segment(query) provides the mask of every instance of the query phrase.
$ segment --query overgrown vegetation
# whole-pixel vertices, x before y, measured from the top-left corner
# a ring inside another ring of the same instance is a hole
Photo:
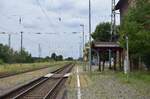
[[[58,62],[52,61],[54,62],[48,62],[36,63],[32,63],[28,64],[30,63],[26,64],[28,63],[24,64],[8,64],[0,65],[0,75],[7,74],[7,73],[11,73],[11,74],[24,72],[38,69],[50,67],[58,65],[62,66],[63,65],[69,63],[66,61],[62,62]]]
[[[126,75],[124,75],[124,73],[121,72],[119,72],[115,74],[117,78],[118,77],[121,81],[126,82],[127,81],[128,83],[132,83],[135,84],[137,82],[141,81],[141,82],[144,82],[144,83],[150,83],[150,76],[149,76],[149,73],[144,71],[135,71],[135,72],[132,72],[128,75],[129,76],[128,79],[127,79],[127,76]],[[128,80],[128,81],[127,80]]]
[[[61,55],[57,55],[56,53],[52,53],[51,58],[53,60],[58,61],[62,61],[63,60],[63,56]]]
[[[33,62],[33,60],[31,54],[30,55],[27,51],[26,52],[24,48],[21,53],[21,51],[15,51],[7,46],[7,45],[0,44],[0,64],[7,63],[29,63]]]
[[[92,34],[92,37],[94,40],[95,41],[107,42],[110,41],[111,37],[110,30],[111,30],[111,26],[110,23],[106,22],[107,23],[102,23],[98,24],[95,30]]]
[[[29,63],[38,62],[42,62],[57,61],[63,61],[63,56],[61,55],[57,55],[54,53],[52,53],[51,57],[48,56],[44,58],[42,57],[32,57],[31,54],[24,50],[26,49],[21,50],[23,51],[16,51],[11,48],[10,48],[6,45],[0,44],[0,64],[9,63]]]
[[[150,60],[149,62],[150,56],[150,4],[149,0],[136,0],[136,6],[131,8],[130,9],[126,15],[121,26],[120,36],[121,36],[120,40],[121,46],[125,48],[125,40],[122,38],[126,35],[128,35],[129,39],[129,46],[130,60],[133,65],[132,67],[137,68],[140,61],[143,61],[149,70],[150,70]]]

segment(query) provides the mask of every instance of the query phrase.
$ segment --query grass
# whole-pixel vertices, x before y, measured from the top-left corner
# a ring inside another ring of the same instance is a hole
[[[148,72],[142,71],[133,71],[135,72],[131,72],[128,76],[128,80],[127,78],[127,74],[126,76],[123,72],[119,72],[115,74],[117,77],[123,81],[129,81],[130,83],[139,82],[150,83],[150,74]]]
[[[126,75],[122,72],[120,72],[106,71],[99,73],[101,72],[95,71],[91,73],[86,74],[90,77],[93,82],[93,89],[94,87],[95,85],[98,88],[98,86],[100,87],[100,83],[104,81],[106,81],[106,82],[103,82],[107,84],[107,81],[110,83],[110,81],[115,80],[113,81],[117,83],[114,83],[114,85],[118,83],[118,85],[123,85],[127,87],[127,89],[130,89],[131,93],[133,89],[133,93],[131,94],[134,94],[134,92],[140,96],[148,96],[149,98],[150,94],[150,85],[149,87],[150,81],[150,74],[148,72],[142,71],[135,71],[131,73],[128,75],[129,77],[127,80],[127,75]],[[97,90],[96,92],[100,91],[101,89],[96,89],[96,88],[92,90],[94,91]],[[98,82],[96,83],[94,85],[94,82]],[[102,89],[103,87],[104,86],[101,86]],[[116,87],[116,88],[120,88],[118,87],[120,86]],[[107,88],[106,85],[105,88]],[[115,87],[116,86],[112,87],[115,88]],[[133,99],[135,99],[134,97]],[[111,79],[113,80],[110,80]]]
[[[150,74],[148,72],[142,71],[135,71],[131,73],[130,73],[128,78],[127,80],[127,75],[124,74],[120,72],[115,74],[115,76],[119,79],[121,83],[126,84],[127,84],[131,87],[137,90],[140,94],[148,96],[150,96],[150,92],[149,94],[150,90],[150,85],[149,87],[150,81]]]
[[[0,65],[0,74],[15,73],[19,73],[28,71],[33,70],[39,69],[42,68],[50,67],[54,66],[58,64],[61,64],[62,65],[66,63],[67,62],[45,62],[43,63],[36,63],[22,64],[8,64]]]

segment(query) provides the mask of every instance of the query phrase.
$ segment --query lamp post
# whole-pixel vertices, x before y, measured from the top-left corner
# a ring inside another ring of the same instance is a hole
[[[84,24],[80,24],[81,28],[82,27],[83,39],[82,44],[83,42],[82,51],[83,51],[82,54],[82,58],[85,58],[84,57]],[[82,59],[82,60],[83,60],[84,59]]]
[[[8,45],[10,49],[11,46],[11,34],[8,34]]]
[[[41,53],[42,49],[41,48],[41,44],[39,42],[38,47],[39,59],[41,58]]]
[[[81,61],[82,55],[82,44],[83,42],[83,47],[84,47],[84,39],[83,41],[82,43],[82,38],[80,35],[79,37],[81,41],[79,43],[79,58]],[[74,34],[80,34],[80,32],[71,32]],[[82,34],[84,35],[84,33]],[[83,37],[84,37],[85,36],[83,36]],[[83,50],[84,50],[85,49],[83,49]]]
[[[82,42],[79,42],[79,59],[81,63],[82,61]],[[82,38],[81,36],[80,38]]]
[[[89,0],[89,66],[90,72],[92,70],[91,63],[91,0]]]

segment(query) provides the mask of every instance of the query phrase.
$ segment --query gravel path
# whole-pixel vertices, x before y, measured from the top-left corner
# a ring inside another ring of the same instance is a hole
[[[21,74],[8,77],[0,79],[0,95],[1,95],[9,91],[9,90],[13,90],[12,89],[28,82],[32,80],[40,77],[47,74],[48,73],[54,70],[60,66],[54,66],[52,67],[43,69],[34,71]]]
[[[141,89],[135,88],[133,85],[121,82],[121,81],[112,74],[101,73],[97,72],[91,73],[91,74],[83,72],[81,68],[80,67],[80,72],[81,90],[82,98],[80,99],[150,99],[150,87],[143,87],[143,89],[141,93]],[[70,87],[69,86],[68,93],[68,99],[76,99],[76,88]],[[75,78],[71,80],[73,80],[73,81],[77,78]]]
[[[150,99],[150,96],[145,96],[139,93],[138,90],[137,90],[133,88],[129,85],[128,84],[124,84],[120,83],[117,79],[109,75],[110,76],[106,75],[104,75],[98,74],[100,75],[95,75],[91,77],[92,81],[92,84],[87,87],[83,88],[82,91],[82,99]]]

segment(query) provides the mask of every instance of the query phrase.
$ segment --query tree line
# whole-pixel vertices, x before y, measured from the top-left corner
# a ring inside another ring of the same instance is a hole
[[[6,45],[0,44],[0,63],[29,63],[33,62],[33,57],[32,59],[31,53],[30,55],[27,51],[26,52],[24,48],[22,51],[16,51],[11,48],[10,48]]]
[[[21,51],[15,51],[15,50],[11,48],[6,45],[0,44],[0,64],[7,63],[26,63],[41,62],[56,61],[63,61],[64,59],[62,55],[56,55],[56,53],[52,53],[51,56],[52,57],[47,56],[43,58],[44,57],[32,57],[32,56],[29,52],[24,49]],[[69,57],[64,60],[73,60],[73,58],[71,57]]]

